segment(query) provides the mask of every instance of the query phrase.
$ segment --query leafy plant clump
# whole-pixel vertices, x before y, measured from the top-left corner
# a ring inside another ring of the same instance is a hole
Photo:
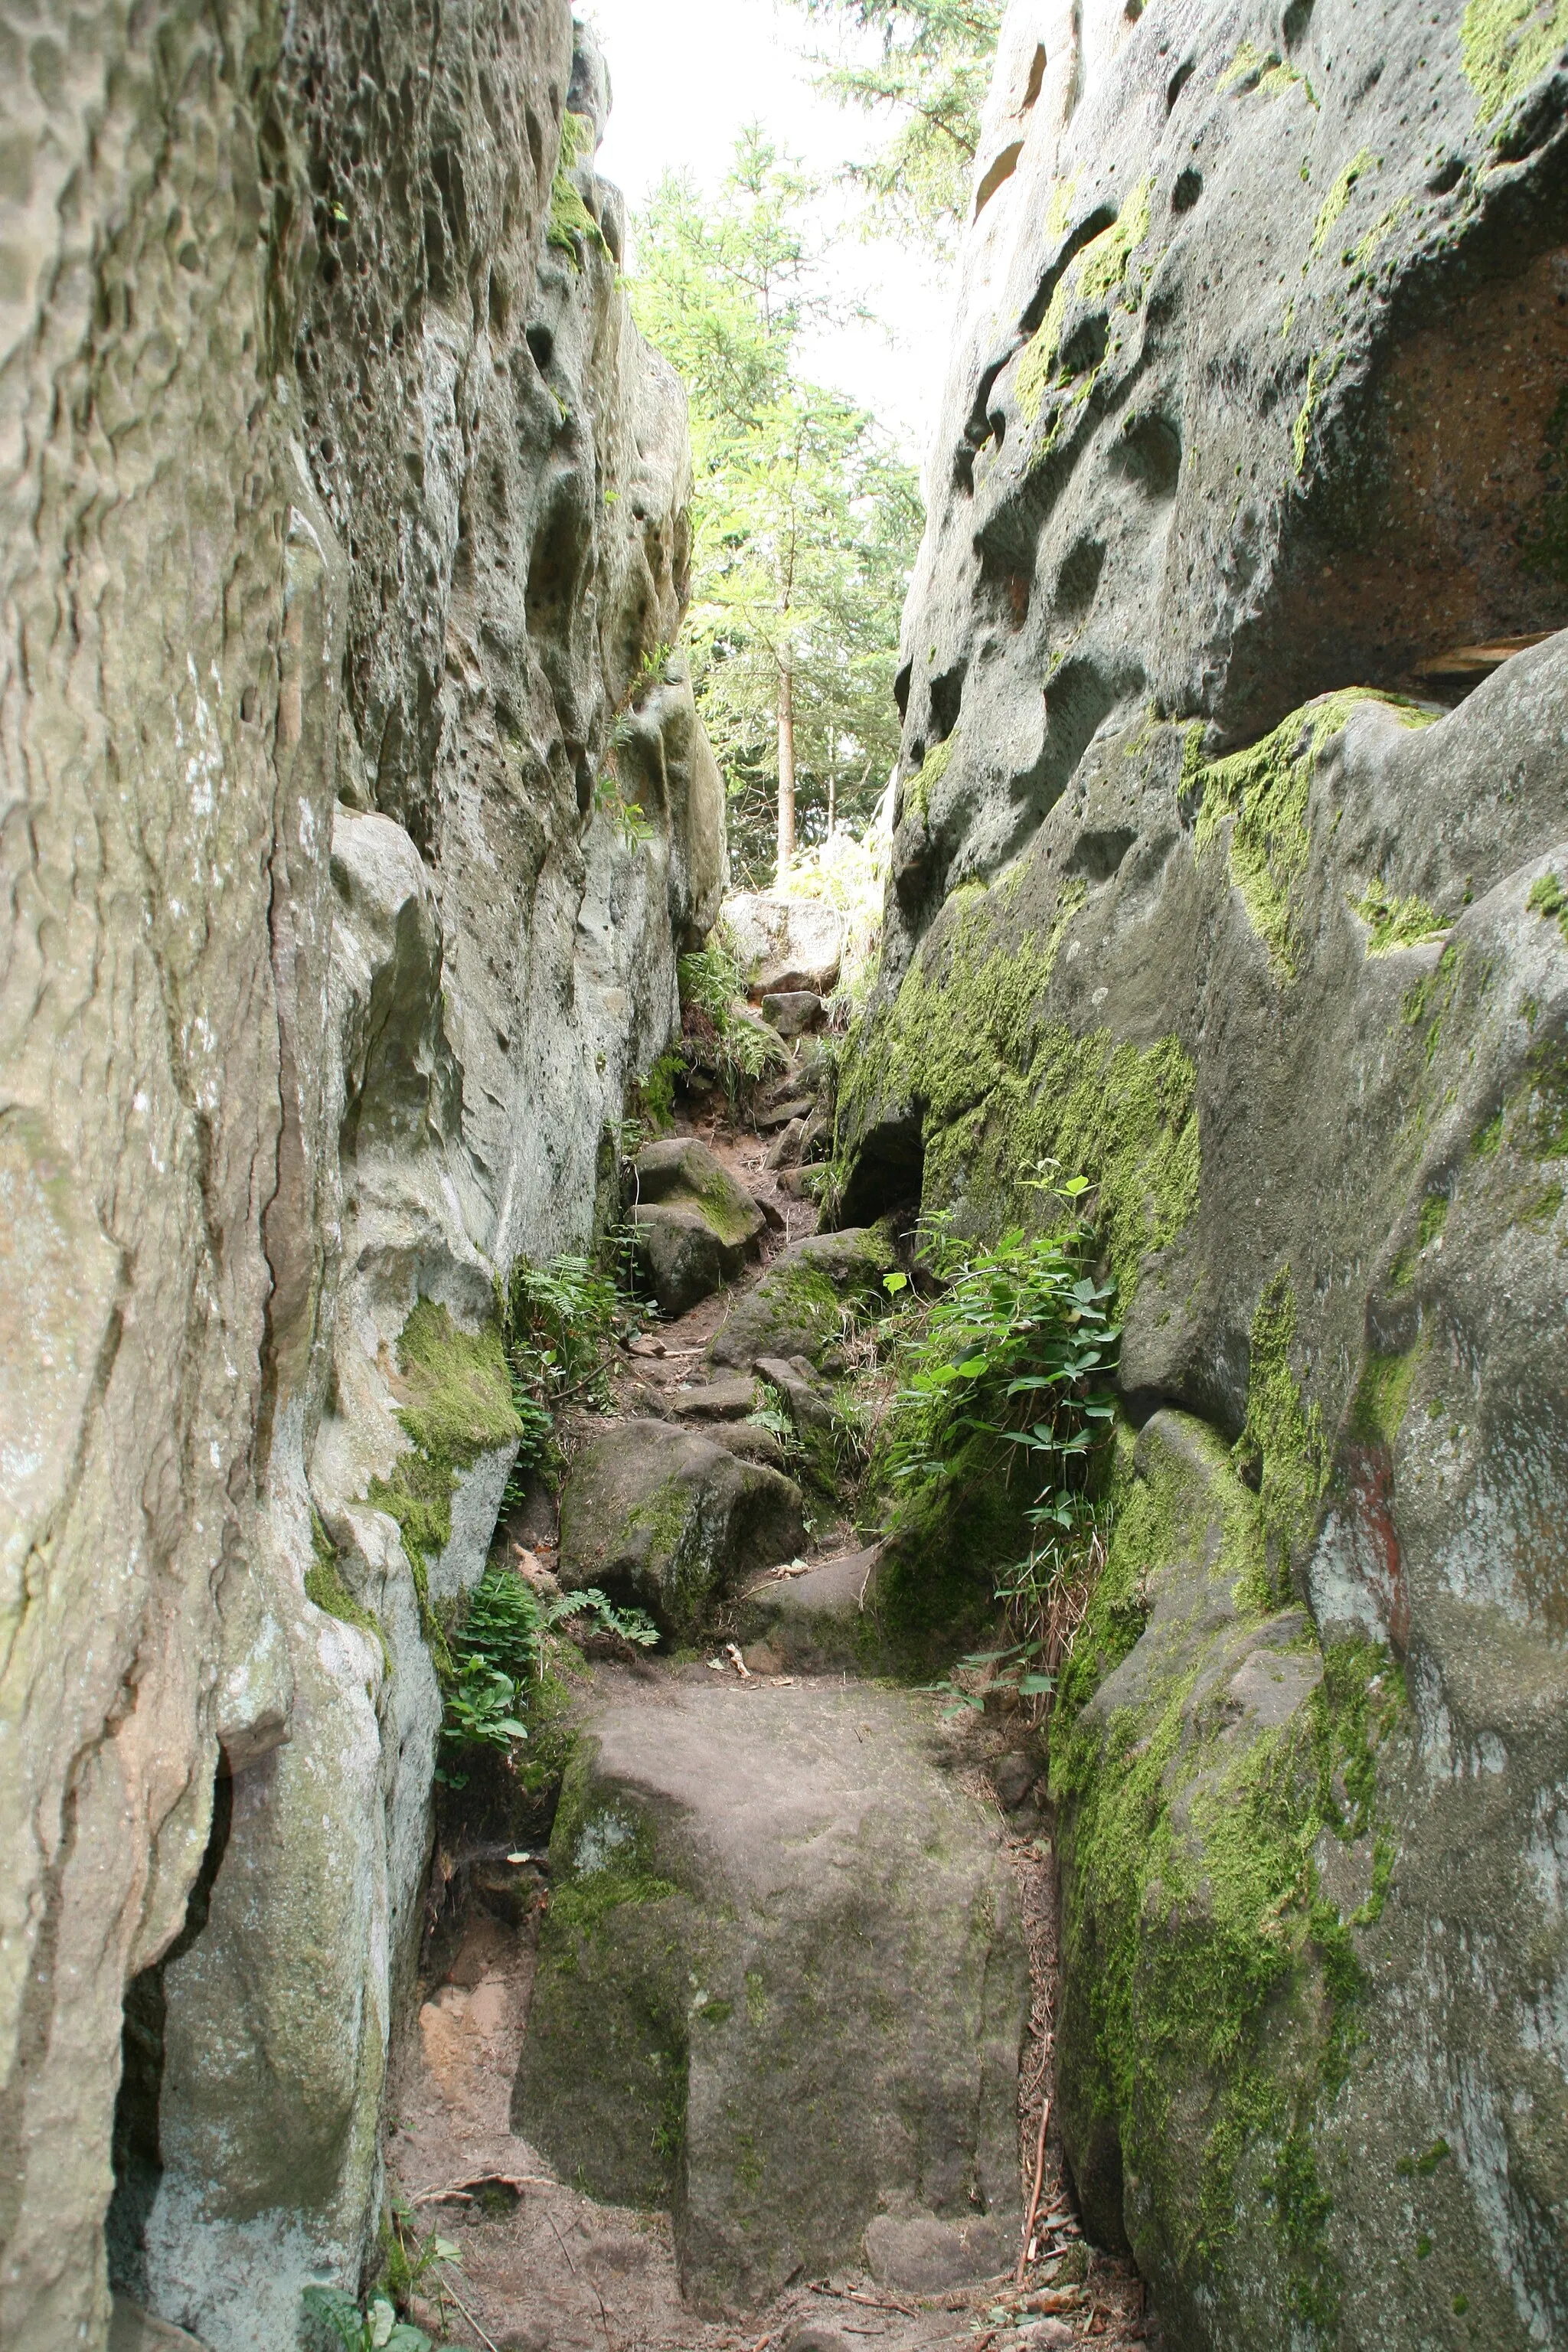
[[[732,1102],[742,1087],[756,1084],[771,1068],[784,1066],[789,1056],[781,1038],[745,1007],[747,980],[728,934],[721,924],[702,950],[679,958],[678,971],[687,1064],[704,1064],[712,1068]]]
[[[425,2331],[398,2317],[393,2304],[381,2294],[373,2295],[364,2308],[343,2290],[311,2284],[301,2290],[304,2310],[324,2332],[350,2352],[431,2352],[431,2339]]]
[[[533,1587],[505,1567],[491,1565],[470,1597],[461,1624],[448,1638],[452,1669],[446,1680],[446,1703],[441,1735],[444,1760],[437,1776],[451,1788],[467,1786],[466,1760],[487,1748],[509,1759],[527,1737],[530,1687],[544,1679],[547,1634],[570,1624],[643,1649],[658,1643],[658,1628],[645,1612],[635,1608],[617,1609],[597,1587],[542,1599]]]
[[[1093,1272],[1094,1237],[1076,1210],[1088,1182],[1078,1177],[1058,1187],[1043,1176],[1037,1189],[1058,1198],[1069,1213],[1057,1230],[1028,1234],[1016,1228],[988,1246],[961,1237],[944,1214],[927,1221],[921,1258],[940,1286],[931,1302],[913,1310],[902,1345],[902,1374],[882,1453],[883,1473],[910,1515],[960,1459],[992,1479],[1023,1479],[1029,1551],[1000,1571],[994,1587],[1009,1637],[1000,1648],[972,1654],[960,1664],[1014,1689],[1045,1712],[1070,1644],[1103,1544],[1104,1507],[1099,1497],[1100,1455],[1114,1422],[1113,1379],[1119,1328],[1112,1320],[1115,1284]],[[946,1685],[963,1704],[981,1707],[984,1697],[950,1681]],[[907,1286],[907,1276],[892,1274],[886,1286],[896,1294]]]

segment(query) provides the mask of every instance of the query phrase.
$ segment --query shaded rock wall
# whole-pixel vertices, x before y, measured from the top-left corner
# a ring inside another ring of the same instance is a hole
[[[351,9],[45,9],[5,29],[0,420],[5,479],[4,840],[0,1379],[5,1517],[0,1645],[0,2339],[17,2347],[102,2343],[108,2310],[102,2231],[114,2159],[116,2284],[216,2347],[292,2344],[302,2275],[353,2280],[377,2204],[379,2100],[390,2021],[416,1928],[438,1699],[398,1528],[365,1498],[405,1449],[396,1341],[417,1297],[441,1302],[458,1344],[489,1315],[495,1272],[587,1236],[604,1129],[671,1030],[676,950],[711,922],[724,877],[721,790],[673,645],[686,593],[688,455],[679,387],[635,335],[616,284],[621,201],[590,169],[607,85],[562,1]],[[478,1574],[508,1462],[504,1397],[495,1443],[465,1465],[439,1579],[450,1590]],[[324,1564],[350,1597],[346,1615],[307,1600],[305,1576]],[[616,795],[639,797],[651,838],[629,839]],[[127,1983],[128,2093],[111,2133]]]
[[[919,1192],[987,1233],[1030,1211],[1037,1160],[1085,1173],[1127,1316],[1121,1382],[1131,1426],[1169,1406],[1116,1469],[1113,1559],[1059,1710],[1056,1749],[1067,1974],[1058,2067],[1068,2153],[1096,2230],[1130,2240],[1176,2345],[1541,2345],[1568,2331],[1568,2040],[1563,2037],[1568,1396],[1563,1388],[1568,637],[1501,659],[1468,651],[1568,620],[1561,524],[1568,92],[1561,10],[1175,1],[1138,10],[1012,5],[979,168],[964,291],[900,681],[906,724],[883,979],[841,1076],[838,1149],[844,1216],[858,1223]]]

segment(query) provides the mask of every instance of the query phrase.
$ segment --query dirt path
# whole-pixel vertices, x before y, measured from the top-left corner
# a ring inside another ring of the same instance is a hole
[[[733,2321],[699,2317],[680,2299],[670,2216],[602,2205],[555,2176],[538,2150],[511,2131],[508,2110],[528,2022],[543,1874],[531,1905],[513,1925],[473,1909],[446,1965],[423,1983],[417,2030],[396,2076],[387,2150],[391,2191],[413,2209],[421,2232],[437,2227],[458,2250],[441,2273],[446,2292],[418,2296],[414,2315],[437,2340],[481,2352],[854,2352],[858,2346],[977,2347],[979,2352],[1093,2341],[1107,2347],[1158,2344],[1131,2268],[1087,2248],[1074,2219],[1055,2132],[1048,2132],[1032,2263],[1019,2289],[1012,2273],[946,2294],[921,2296],[887,2291],[860,2271],[798,2284],[767,2310]],[[1050,2091],[1057,1916],[1048,1824],[1006,1775],[1017,1738],[1008,1722],[967,1711],[942,1729],[954,1778],[995,1813],[1025,1923],[1034,1997],[1018,2082],[1018,2154],[1025,2210],[1033,2192],[1042,2103]],[[703,1382],[705,1349],[737,1294],[761,1270],[660,1330],[616,1369],[618,1405],[641,1415],[672,1409],[679,1391]],[[764,1259],[816,1226],[815,1211],[783,1192],[762,1166],[766,1139],[702,1128],[701,1136],[771,1213]],[[813,1533],[812,1558],[832,1558],[856,1542],[847,1524],[824,1517]],[[652,1661],[642,1674],[701,1678],[704,1669]]]

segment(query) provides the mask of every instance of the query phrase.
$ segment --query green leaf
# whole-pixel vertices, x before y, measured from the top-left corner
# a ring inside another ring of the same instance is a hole
[[[886,1274],[882,1278],[883,1286],[889,1296],[896,1296],[908,1286],[908,1276],[900,1272]]]
[[[339,2288],[311,2283],[301,2290],[301,2300],[306,2311],[333,2332],[348,2352],[363,2352],[365,2325],[357,2301]]]
[[[1023,1676],[1018,1686],[1021,1695],[1027,1696],[1041,1695],[1052,1691],[1056,1686],[1054,1675],[1040,1672],[1032,1672]]]

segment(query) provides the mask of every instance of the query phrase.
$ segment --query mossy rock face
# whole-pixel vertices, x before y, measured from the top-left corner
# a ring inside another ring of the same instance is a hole
[[[862,2234],[880,2210],[1016,2243],[1019,2217],[1015,2095],[1028,1979],[1010,1883],[987,1819],[939,1767],[919,1706],[893,1692],[795,1686],[745,1692],[703,1679],[648,1690],[626,1679],[601,1698],[568,1778],[552,1843],[553,1895],[544,1917],[530,2024],[513,2096],[513,2126],[596,2198],[673,2209],[682,2291],[700,2309],[757,2306],[804,2269],[811,2275],[862,2260]]]
[[[763,1358],[804,1356],[818,1366],[829,1360],[849,1318],[873,1317],[887,1306],[883,1276],[898,1270],[898,1257],[889,1228],[879,1226],[812,1235],[781,1252],[754,1287],[739,1299],[709,1349],[711,1363],[750,1370]]]
[[[1061,1691],[1050,1756],[1062,1883],[1063,1992],[1057,2047],[1058,2113],[1087,2224],[1101,2242],[1130,2243],[1176,2347],[1273,2347],[1287,2314],[1293,2344],[1424,2343],[1432,2279],[1504,2322],[1489,2341],[1522,2342],[1470,2262],[1460,2287],[1451,2238],[1435,2270],[1417,2270],[1417,2248],[1460,2228],[1465,2192],[1454,2170],[1414,2161],[1458,2129],[1450,2098],[1429,2067],[1430,2015],[1405,2000],[1389,1961],[1425,1941],[1423,1879],[1454,1866],[1446,1830],[1435,1825],[1403,1669],[1386,1646],[1347,1633],[1323,1647],[1303,1609],[1273,1597],[1263,1503],[1241,1482],[1224,1440],[1201,1422],[1163,1411],[1121,1449],[1115,1538]],[[1380,2194],[1398,2292],[1380,2291],[1384,2332],[1368,2332],[1365,2276],[1352,2266],[1370,2203]]]
[[[804,1498],[794,1482],[765,1465],[739,1458],[725,1446],[694,1432],[655,1422],[628,1422],[584,1443],[561,1494],[560,1576],[568,1590],[597,1586],[616,1598],[647,1609],[664,1632],[686,1640],[700,1637],[711,1604],[747,1576],[795,1556],[804,1543]]]

